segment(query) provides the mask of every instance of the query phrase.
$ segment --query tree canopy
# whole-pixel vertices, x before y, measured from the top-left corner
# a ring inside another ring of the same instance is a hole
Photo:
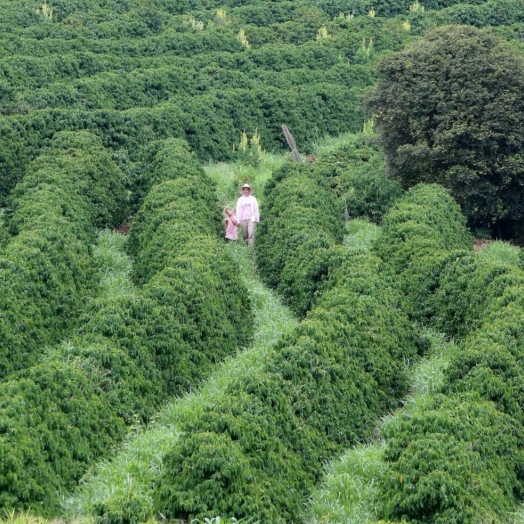
[[[506,235],[511,234],[524,215],[524,86],[524,59],[516,49],[489,31],[467,26],[445,26],[434,30],[401,52],[390,54],[381,61],[378,68],[381,77],[369,101],[391,174],[407,187],[423,182],[437,182],[450,189],[473,225],[502,227]]]

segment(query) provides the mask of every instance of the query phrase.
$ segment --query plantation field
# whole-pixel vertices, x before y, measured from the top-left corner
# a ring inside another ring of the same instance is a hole
[[[0,1],[0,510],[5,523],[90,522],[105,524],[237,522],[284,523],[524,523],[524,378],[522,272],[524,149],[524,4],[522,0],[294,0],[162,0]],[[240,184],[252,185],[262,210],[254,247],[223,242],[224,206],[234,206]],[[288,126],[298,146],[300,162],[290,152],[281,126]]]

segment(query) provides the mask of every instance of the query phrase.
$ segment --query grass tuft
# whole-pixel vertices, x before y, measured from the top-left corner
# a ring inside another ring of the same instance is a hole
[[[351,524],[364,524],[377,521],[378,515],[378,509],[375,502],[379,495],[376,481],[383,473],[385,466],[382,460],[384,448],[383,442],[367,446],[359,446],[349,451],[338,460],[330,465],[328,469],[320,490],[314,493],[309,502],[309,511],[310,515],[307,521],[310,524],[338,523]]]
[[[124,250],[127,237],[113,231],[108,230],[104,230],[99,233],[98,241],[93,250],[93,258],[99,274],[99,287],[98,293],[101,298],[109,298],[134,292],[134,287],[131,282],[132,261],[127,255]]]
[[[477,257],[484,261],[489,262],[506,264],[515,266],[519,266],[519,258],[520,248],[507,242],[495,241],[487,244],[486,247],[477,253]]]
[[[66,522],[69,524],[93,524],[93,519],[89,518],[84,518],[80,520],[66,520],[56,519],[50,520],[40,516],[36,516],[28,512],[18,512],[13,509],[9,510],[4,508],[4,515],[0,517],[0,523],[3,524],[66,524]]]
[[[369,250],[380,235],[381,228],[378,226],[364,219],[349,220],[346,226],[346,235],[344,240],[344,244],[349,247],[359,249]]]

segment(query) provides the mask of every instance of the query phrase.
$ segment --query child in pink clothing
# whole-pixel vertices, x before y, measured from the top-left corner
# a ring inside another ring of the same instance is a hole
[[[238,240],[238,222],[233,209],[229,207],[225,209],[226,216],[225,219],[225,236],[226,240],[234,242]]]

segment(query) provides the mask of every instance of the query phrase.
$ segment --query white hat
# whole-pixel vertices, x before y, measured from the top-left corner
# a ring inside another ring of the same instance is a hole
[[[253,190],[249,184],[245,183],[240,189],[239,191],[242,195],[244,187],[245,188],[248,188],[250,190],[250,194],[253,194]]]

